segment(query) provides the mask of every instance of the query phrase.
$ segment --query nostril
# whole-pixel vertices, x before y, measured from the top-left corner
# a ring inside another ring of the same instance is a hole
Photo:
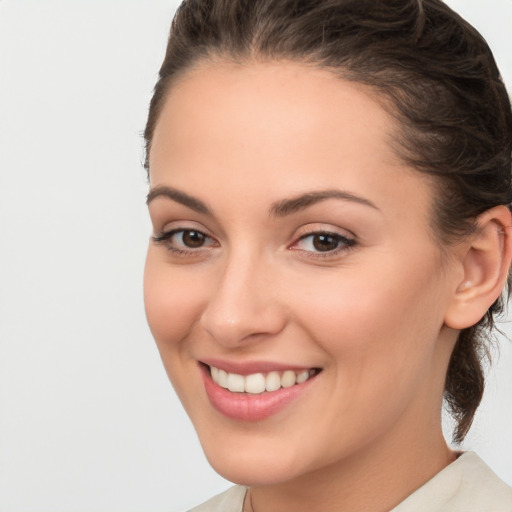
[[[276,334],[282,330],[285,324],[285,319],[278,309],[271,311],[267,308],[258,309],[257,307],[244,307],[242,304],[236,314],[214,307],[205,311],[201,318],[200,324],[210,337],[222,345],[231,346],[250,343],[259,341],[266,336]]]

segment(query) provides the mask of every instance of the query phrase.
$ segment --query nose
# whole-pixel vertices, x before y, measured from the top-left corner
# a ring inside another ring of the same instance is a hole
[[[247,257],[232,255],[224,265],[200,319],[201,325],[216,342],[228,348],[234,348],[247,345],[255,341],[280,332],[286,324],[286,314],[277,297],[278,284],[271,277],[272,273],[262,259],[257,257]]]

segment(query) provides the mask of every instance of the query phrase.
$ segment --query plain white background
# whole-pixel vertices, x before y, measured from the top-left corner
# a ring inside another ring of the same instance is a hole
[[[0,5],[0,512],[152,512],[185,509],[230,485],[208,468],[192,429],[170,387],[145,322],[142,298],[142,276],[145,248],[150,233],[145,206],[146,181],[142,165],[142,134],[150,95],[163,54],[171,17],[177,3],[170,0],[1,0]],[[485,401],[464,448],[477,450],[502,478],[512,485],[512,343],[502,339],[501,357],[490,377]],[[512,57],[509,30],[512,20],[512,0],[453,0],[448,2],[477,26],[490,42],[509,87],[512,83]]]

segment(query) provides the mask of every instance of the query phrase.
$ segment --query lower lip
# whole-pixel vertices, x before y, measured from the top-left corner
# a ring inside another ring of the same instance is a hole
[[[300,397],[307,389],[316,376],[312,377],[306,381],[300,384],[296,384],[288,388],[282,388],[276,391],[255,394],[231,392],[226,389],[221,387],[213,381],[207,368],[203,367],[202,372],[206,393],[212,406],[219,412],[228,418],[251,422],[263,420],[281,411],[293,401]]]

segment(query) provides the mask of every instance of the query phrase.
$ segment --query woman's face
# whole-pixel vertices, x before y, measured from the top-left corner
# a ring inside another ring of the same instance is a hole
[[[216,64],[199,66],[186,74],[171,90],[156,127],[150,156],[151,190],[148,203],[155,235],[149,246],[145,275],[145,299],[148,320],[169,376],[196,429],[210,463],[227,479],[252,485],[281,482],[347,463],[354,456],[388,456],[437,430],[445,371],[456,334],[443,325],[452,290],[463,277],[435,240],[430,220],[433,192],[427,178],[401,164],[391,148],[396,124],[360,85],[342,81],[329,72],[292,63]]]

